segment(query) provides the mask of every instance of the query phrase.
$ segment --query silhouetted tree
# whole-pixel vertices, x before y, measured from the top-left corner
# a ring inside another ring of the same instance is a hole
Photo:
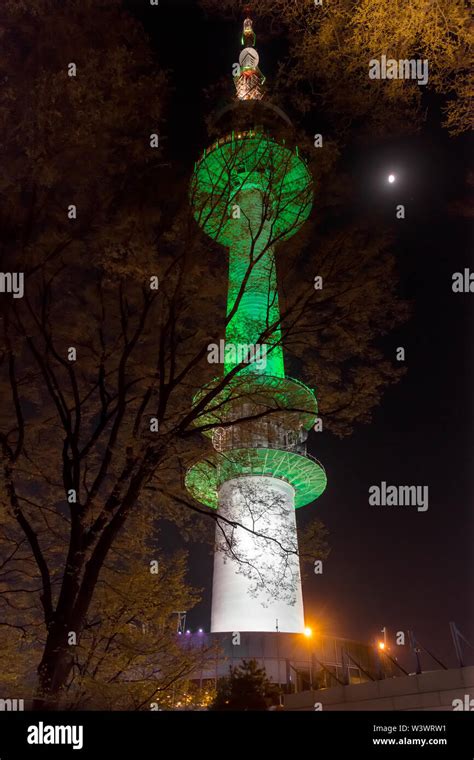
[[[218,682],[216,697],[209,709],[213,711],[233,710],[238,711],[260,711],[268,709],[269,705],[277,702],[279,688],[268,679],[264,668],[260,668],[256,660],[243,660],[241,665],[230,669],[230,676],[222,679]]]

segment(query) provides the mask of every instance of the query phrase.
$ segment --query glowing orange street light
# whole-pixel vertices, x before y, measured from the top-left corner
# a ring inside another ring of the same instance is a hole
[[[378,646],[380,650],[384,650],[385,648],[385,642],[381,641],[379,641],[378,644]]]
[[[305,637],[308,639],[308,657],[310,688],[312,691],[313,687],[313,679],[312,664],[311,645],[309,641],[313,634],[313,630],[309,627],[305,627],[303,632]]]

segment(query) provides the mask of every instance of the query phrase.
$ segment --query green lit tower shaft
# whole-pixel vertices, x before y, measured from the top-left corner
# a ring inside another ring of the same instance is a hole
[[[304,621],[295,509],[316,500],[326,487],[326,475],[321,465],[306,453],[306,430],[313,425],[317,412],[315,392],[285,374],[274,246],[295,234],[306,220],[312,205],[312,181],[305,162],[297,153],[258,127],[229,133],[207,149],[195,168],[191,190],[194,215],[206,233],[229,249],[229,274],[225,341],[221,341],[224,385],[220,376],[196,395],[194,403],[199,403],[204,394],[215,388],[215,397],[202,411],[199,423],[213,425],[209,433],[214,451],[187,470],[186,488],[199,501],[218,510],[225,520],[216,527],[211,631],[272,631],[303,632]],[[240,56],[240,74],[234,78],[238,101],[262,100],[264,79],[259,69],[251,20],[244,20],[243,49]]]

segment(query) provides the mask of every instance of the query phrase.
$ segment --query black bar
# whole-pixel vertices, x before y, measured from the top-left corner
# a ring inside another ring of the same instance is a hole
[[[81,712],[46,713],[34,712],[0,713],[0,760],[24,760],[31,757],[64,760],[68,758],[103,758],[107,760],[169,757],[175,751],[182,757],[193,759],[208,754],[210,758],[231,756],[252,757],[261,748],[263,757],[281,757],[289,749],[304,758],[320,757],[323,749],[331,751],[335,757],[375,757],[446,758],[450,760],[471,760],[474,756],[474,714],[468,711],[406,712],[313,711],[309,712],[150,712],[129,713]],[[71,745],[29,744],[26,737],[36,738],[37,728],[43,723],[42,739],[50,736],[48,726],[83,727],[83,747],[75,751]]]

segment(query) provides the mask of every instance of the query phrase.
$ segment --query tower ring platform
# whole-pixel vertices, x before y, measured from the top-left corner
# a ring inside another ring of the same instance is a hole
[[[188,491],[197,501],[215,509],[218,509],[218,492],[221,485],[225,482],[240,476],[257,475],[280,479],[290,484],[295,489],[295,509],[305,506],[318,498],[326,488],[327,480],[324,468],[316,459],[307,454],[304,456],[295,452],[268,448],[244,448],[240,449],[230,449],[223,452],[212,452],[205,458],[193,465],[186,473],[185,484]]]

